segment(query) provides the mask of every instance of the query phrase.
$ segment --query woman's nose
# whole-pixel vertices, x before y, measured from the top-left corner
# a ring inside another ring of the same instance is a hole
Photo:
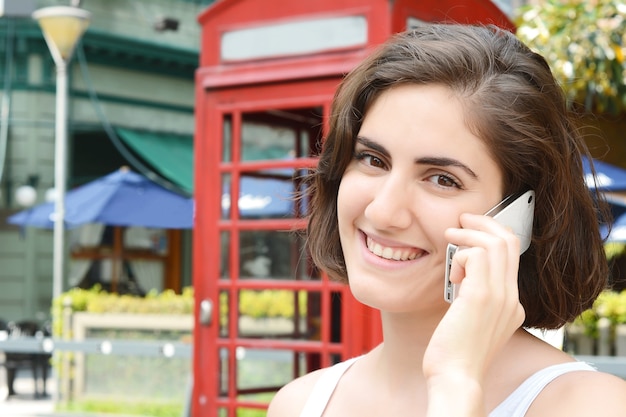
[[[389,228],[406,228],[411,224],[413,212],[412,211],[410,193],[405,183],[389,176],[377,189],[373,190],[373,195],[372,199],[365,209],[365,217],[369,219],[375,227],[382,229]]]

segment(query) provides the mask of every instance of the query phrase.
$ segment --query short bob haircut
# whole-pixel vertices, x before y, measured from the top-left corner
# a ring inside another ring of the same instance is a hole
[[[317,169],[312,174],[309,192],[310,204],[308,234],[308,246],[314,262],[336,280],[347,282],[348,278],[339,237],[337,218],[337,195],[343,173],[353,157],[355,139],[369,108],[383,91],[402,84],[438,84],[447,87],[461,100],[469,129],[486,143],[504,175],[505,195],[531,189],[536,191],[535,219],[531,246],[521,258],[519,278],[520,299],[526,314],[524,326],[545,329],[555,329],[572,320],[591,305],[598,295],[607,286],[608,269],[598,225],[599,219],[607,210],[600,210],[584,180],[581,156],[589,153],[569,111],[564,95],[544,58],[533,52],[509,32],[492,26],[429,24],[394,36],[347,75],[336,92],[332,107],[329,132],[323,145]]]

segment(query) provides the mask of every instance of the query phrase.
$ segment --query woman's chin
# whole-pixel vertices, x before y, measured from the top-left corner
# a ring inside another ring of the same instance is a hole
[[[350,290],[355,299],[361,303],[369,307],[383,311],[395,313],[402,313],[417,312],[421,310],[427,310],[432,312],[432,308],[443,309],[447,309],[450,305],[444,301],[443,278],[440,286],[432,284],[424,287],[413,286],[410,288],[398,282],[381,281],[374,279],[364,279],[362,274],[359,278],[350,279]]]

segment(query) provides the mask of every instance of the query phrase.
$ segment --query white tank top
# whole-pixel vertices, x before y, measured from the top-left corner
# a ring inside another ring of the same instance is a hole
[[[535,373],[526,380],[498,406],[490,413],[488,417],[523,417],[534,400],[547,384],[565,373],[577,371],[595,371],[594,367],[582,362],[568,362],[547,367]],[[323,373],[316,383],[299,417],[321,417],[341,377],[359,357],[334,365]]]

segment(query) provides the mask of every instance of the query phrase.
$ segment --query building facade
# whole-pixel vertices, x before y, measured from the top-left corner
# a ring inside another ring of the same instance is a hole
[[[194,124],[194,73],[197,67],[200,37],[197,16],[212,0],[84,0],[79,6],[92,13],[90,25],[78,45],[68,66],[68,141],[67,190],[112,172],[124,165],[136,171],[149,175],[183,194],[192,194],[191,151]],[[25,208],[18,204],[15,193],[20,186],[31,185],[37,192],[36,203],[44,202],[46,193],[54,184],[55,104],[55,67],[39,26],[30,16],[30,10],[51,6],[69,6],[68,2],[49,0],[12,0],[20,12],[12,15],[11,0],[6,0],[5,16],[0,17],[0,57],[5,61],[0,67],[0,260],[0,318],[6,320],[36,319],[43,320],[49,318],[52,290],[52,230],[18,227],[7,224],[6,217]],[[135,231],[136,241],[147,241],[159,253],[164,239],[175,237],[169,246],[178,252],[175,286],[158,278],[164,269],[158,258],[139,266],[148,277],[139,282],[144,290],[190,285],[189,261],[190,231],[182,231],[174,236],[163,231]],[[67,232],[67,257],[64,290],[83,280],[94,260],[85,255],[79,259],[72,256],[72,245],[78,242],[100,243],[105,236],[101,229],[95,231]],[[158,149],[184,149],[165,158]],[[99,273],[106,276],[106,265],[102,264]],[[168,167],[179,164],[175,172],[168,172]],[[101,250],[95,257],[107,256]]]

